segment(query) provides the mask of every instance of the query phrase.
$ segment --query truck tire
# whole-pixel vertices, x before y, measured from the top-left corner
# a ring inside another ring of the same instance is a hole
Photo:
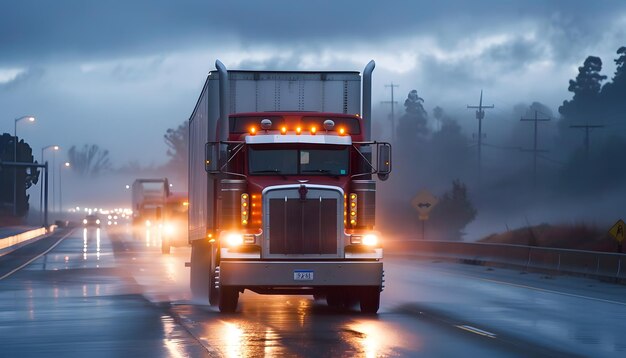
[[[360,294],[360,308],[362,313],[371,314],[376,314],[379,308],[380,302],[380,288],[377,286],[371,286],[369,287],[362,287]]]
[[[190,286],[193,298],[205,300],[208,297],[209,291],[211,271],[211,247],[209,243],[203,240],[196,240],[192,242],[190,269]]]
[[[225,313],[232,313],[236,311],[238,303],[239,292],[237,288],[228,286],[222,286],[219,291],[219,308],[220,312]]]

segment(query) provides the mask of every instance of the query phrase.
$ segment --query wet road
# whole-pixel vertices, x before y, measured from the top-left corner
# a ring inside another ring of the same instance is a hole
[[[577,278],[553,278],[514,271],[394,258],[385,259],[387,286],[378,316],[362,315],[355,309],[340,313],[307,296],[262,296],[247,292],[240,298],[239,313],[224,315],[204,302],[191,302],[188,286],[188,269],[183,266],[189,255],[189,248],[172,248],[172,255],[161,255],[158,236],[144,232],[134,235],[124,227],[115,230],[77,229],[70,233],[58,232],[47,244],[50,251],[25,267],[0,281],[0,356],[184,357],[219,356],[231,357],[286,356],[321,357],[435,356],[510,357],[547,356],[626,356],[626,339],[622,338],[626,320],[626,287]],[[0,259],[0,268],[17,263],[6,261],[8,254]]]

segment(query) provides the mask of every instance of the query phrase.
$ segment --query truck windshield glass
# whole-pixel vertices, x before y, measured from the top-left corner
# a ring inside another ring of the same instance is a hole
[[[319,175],[342,176],[348,175],[349,163],[349,154],[348,147],[332,149],[259,149],[250,146],[248,151],[249,155],[249,170],[251,175]]]

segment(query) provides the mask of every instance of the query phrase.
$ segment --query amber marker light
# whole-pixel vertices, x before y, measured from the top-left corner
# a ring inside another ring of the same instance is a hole
[[[346,134],[345,133],[345,129],[344,128],[340,128],[339,130],[339,134],[342,135]]]
[[[256,134],[257,130],[255,127],[251,127],[249,131],[250,135],[254,136]]]
[[[317,130],[316,127],[312,127],[310,131],[311,134],[314,135],[315,135]]]
[[[299,135],[300,135],[302,130],[301,127],[297,127],[296,130],[296,134]]]
[[[287,128],[285,127],[281,127],[281,134],[284,134],[282,135],[286,134],[287,130]]]

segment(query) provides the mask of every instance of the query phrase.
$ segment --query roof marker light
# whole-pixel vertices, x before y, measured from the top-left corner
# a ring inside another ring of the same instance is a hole
[[[311,134],[314,135],[316,134],[317,129],[316,127],[312,127],[310,131]]]
[[[251,127],[249,131],[250,135],[254,136],[255,135],[257,130],[256,131],[256,127]]]
[[[281,126],[281,134],[284,134],[282,135],[286,134],[287,130],[287,128],[283,126],[282,128]]]
[[[297,127],[296,130],[296,134],[299,135],[300,135],[302,130],[301,127]]]
[[[340,135],[344,135],[345,133],[345,129],[343,128],[339,128],[339,133]]]

